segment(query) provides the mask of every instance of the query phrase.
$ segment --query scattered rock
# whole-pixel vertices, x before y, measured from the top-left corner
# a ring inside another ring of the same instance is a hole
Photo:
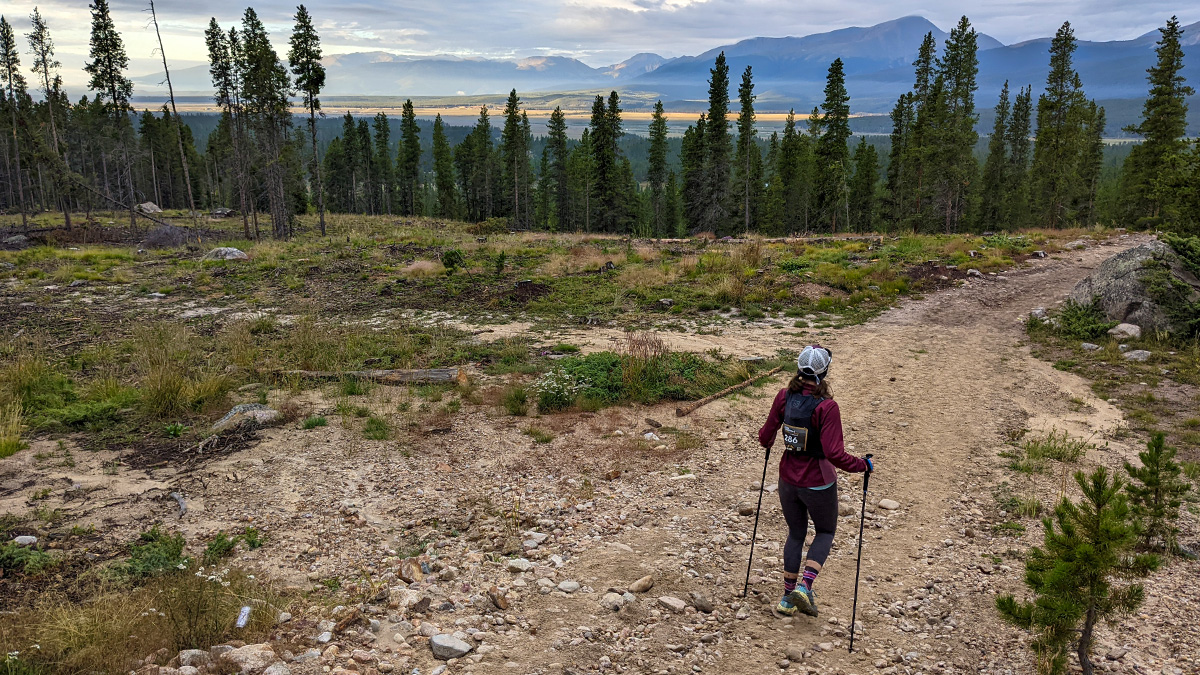
[[[672,476],[669,480],[674,482],[687,481],[694,481],[698,479],[697,475],[693,473],[686,473],[675,476]]]
[[[881,499],[878,503],[878,507],[887,510],[896,510],[900,508],[900,504],[896,501],[890,499]]]
[[[234,406],[229,412],[212,426],[211,431],[215,433],[236,427],[243,424],[264,425],[271,423],[281,418],[280,412],[260,403],[247,403]]]
[[[252,644],[237,648],[222,654],[221,659],[237,667],[238,672],[254,674],[261,673],[279,659],[269,644],[263,643],[261,644]]]
[[[1152,299],[1143,278],[1148,264],[1166,265],[1173,280],[1181,282],[1191,287],[1191,301],[1200,300],[1200,279],[1184,265],[1179,256],[1165,242],[1151,241],[1113,256],[1104,261],[1086,278],[1077,284],[1069,296],[1075,302],[1087,304],[1097,297],[1101,308],[1109,319],[1138,326],[1145,330],[1171,330],[1171,322],[1163,308]]]
[[[789,661],[796,662],[803,660],[804,656],[804,649],[796,645],[789,645],[785,650],[785,656]]]
[[[712,601],[702,593],[697,591],[692,591],[689,595],[690,604],[699,611],[707,614],[712,612],[714,608]]]
[[[564,580],[557,585],[558,590],[568,593],[574,593],[580,590],[581,586],[578,582],[571,580]]]
[[[249,256],[244,252],[238,249],[230,247],[219,247],[212,250],[201,259],[207,261],[226,260],[248,260]]]
[[[1125,353],[1123,357],[1127,360],[1142,362],[1146,361],[1151,357],[1152,353],[1146,350],[1133,350]]]
[[[668,308],[672,307],[674,303],[673,299],[669,298],[663,298],[658,301],[659,305],[664,308]]]
[[[1101,348],[1099,345],[1092,343],[1085,342],[1080,345],[1083,350],[1088,351],[1096,351]]]
[[[14,538],[12,542],[18,546],[32,546],[38,543],[37,537],[29,535],[22,535]]]
[[[1108,334],[1119,340],[1134,339],[1139,339],[1142,334],[1141,328],[1135,324],[1125,323],[1121,323],[1109,330]]]
[[[614,592],[609,592],[604,595],[600,602],[600,605],[615,612],[620,610],[625,603],[625,598],[621,595]]]
[[[154,203],[148,201],[137,205],[137,210],[143,213],[152,214],[162,213],[162,209]]]
[[[653,428],[657,429],[662,427],[661,423],[651,418],[644,418],[646,423]]]
[[[1029,312],[1029,317],[1037,319],[1045,319],[1047,316],[1047,310],[1043,307],[1038,307]]]
[[[973,277],[978,278],[982,278],[985,276],[978,270],[973,268],[967,269],[967,275]]]
[[[520,573],[528,572],[535,567],[528,559],[522,558],[509,559],[507,567],[509,572]]]
[[[464,656],[470,652],[472,648],[469,644],[460,639],[448,634],[439,634],[434,636],[430,640],[430,645],[432,652],[436,658],[443,660],[447,660]]]
[[[276,662],[268,667],[263,671],[263,675],[291,675],[290,668],[282,662]]]
[[[1121,659],[1127,654],[1129,650],[1123,647],[1115,647],[1106,654],[1106,659],[1112,661],[1116,661]]]
[[[488,591],[488,596],[491,601],[498,609],[505,610],[509,608],[509,603],[503,592],[496,586],[491,586]]]
[[[681,613],[686,609],[687,605],[683,600],[670,596],[663,596],[658,598],[658,604],[662,607],[677,613]]]
[[[648,441],[656,442],[661,440],[659,436],[652,432],[647,432],[643,434],[643,438]]]
[[[747,503],[743,503],[738,506],[738,512],[740,516],[749,516],[753,515],[755,511],[755,507],[752,505]]]
[[[654,579],[652,575],[647,575],[630,584],[629,591],[636,593],[644,593],[650,590],[654,585]]]
[[[210,654],[207,650],[193,649],[179,651],[178,657],[180,666],[198,667],[206,665],[212,660]]]
[[[855,507],[850,504],[842,502],[843,503],[839,503],[839,516],[846,516],[853,515],[856,511]]]

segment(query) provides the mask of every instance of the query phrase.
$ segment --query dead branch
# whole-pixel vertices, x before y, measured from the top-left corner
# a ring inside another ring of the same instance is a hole
[[[275,378],[296,377],[313,380],[330,380],[359,379],[387,385],[418,384],[465,383],[467,378],[465,369],[457,368],[439,368],[420,370],[382,370],[378,369],[357,371],[321,371],[301,370],[279,371],[272,374]]]
[[[716,393],[685,406],[678,407],[676,410],[676,416],[681,417],[685,416],[708,403],[745,388],[749,386],[758,380],[775,374],[783,370],[782,365],[769,371],[755,376],[739,384],[731,386]]]

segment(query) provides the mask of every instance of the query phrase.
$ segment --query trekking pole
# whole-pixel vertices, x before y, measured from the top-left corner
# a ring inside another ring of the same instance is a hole
[[[868,486],[871,472],[869,463],[868,468],[864,475],[862,508],[860,512],[860,529],[859,533],[855,583],[849,647],[849,653],[853,652],[859,579],[859,575],[861,568],[862,538],[865,521],[865,510]],[[869,453],[864,457],[868,460],[871,459],[873,455]]]
[[[764,461],[762,479],[760,483],[760,493],[758,499],[758,505],[755,512],[755,518],[750,549],[750,554],[747,567],[743,596],[748,597],[748,586],[750,573],[752,565],[753,551],[761,506],[762,496],[765,489],[765,478],[769,462],[769,457],[770,451],[768,447]]]

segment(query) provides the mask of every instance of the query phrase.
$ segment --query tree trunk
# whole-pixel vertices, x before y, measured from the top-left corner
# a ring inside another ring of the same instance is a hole
[[[310,119],[309,123],[311,140],[315,170],[320,232],[322,236],[326,236],[326,229],[324,195],[323,184],[321,174],[321,165],[318,154],[318,148],[316,134],[315,107],[310,106]]]
[[[173,89],[158,24],[153,0],[150,0],[149,5],[162,59],[172,113],[172,122],[175,127],[188,198],[193,224],[196,224],[196,212],[190,179],[190,173],[182,138],[182,122],[178,115],[173,94]]]
[[[9,84],[10,99],[12,118],[12,129],[13,147],[15,159],[17,193],[20,206],[22,225],[23,228],[27,228],[28,224],[23,183],[20,148],[17,131],[17,98],[12,94],[13,90],[11,78]]]
[[[1077,655],[1084,675],[1093,675],[1094,669],[1089,657],[1093,636],[1093,632],[1097,617],[1095,608],[1089,608],[1086,615],[1084,625],[1077,646]]]

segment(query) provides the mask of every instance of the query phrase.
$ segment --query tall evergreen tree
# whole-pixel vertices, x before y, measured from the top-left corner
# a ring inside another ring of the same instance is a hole
[[[1014,101],[1006,135],[1008,167],[1005,172],[1007,180],[1004,196],[1004,203],[1001,211],[1003,220],[1010,229],[1019,229],[1031,225],[1030,186],[1029,168],[1032,148],[1031,129],[1033,112],[1031,86],[1027,86],[1019,91]]]
[[[24,78],[20,71],[20,59],[13,30],[7,19],[0,14],[0,79],[3,83],[6,106],[9,110],[12,142],[15,159],[16,186],[23,228],[28,226],[28,220],[25,191],[22,175],[20,136],[18,132],[19,125],[18,118],[26,86]]]
[[[900,224],[910,213],[908,204],[914,193],[912,182],[911,150],[908,146],[913,141],[913,125],[915,113],[913,92],[908,92],[900,96],[890,115],[893,125],[890,140],[889,159],[886,178],[887,206],[888,217],[896,224]]]
[[[822,130],[815,152],[818,183],[816,198],[816,206],[821,223],[831,232],[837,232],[840,224],[844,225],[847,218],[848,206],[849,156],[848,140],[851,134],[849,127],[849,96],[845,86],[843,61],[839,58],[833,62],[828,70],[824,101],[821,106],[820,125]]]
[[[399,201],[399,208],[402,215],[411,216],[419,215],[422,210],[420,184],[420,172],[421,150],[419,130],[415,115],[415,109],[411,99],[407,99],[402,107],[401,126],[401,136],[396,167],[397,179],[397,197]],[[490,126],[488,126],[488,149],[490,152]]]
[[[71,182],[74,178],[70,173],[67,155],[58,130],[58,117],[70,109],[69,101],[62,111],[56,105],[63,96],[61,89],[62,81],[57,71],[61,64],[55,57],[54,44],[46,22],[36,6],[30,16],[32,31],[26,35],[33,58],[32,69],[38,80],[47,108],[52,144],[51,161],[53,168],[54,182],[66,228],[72,229],[70,197],[73,191]]]
[[[1011,111],[1009,84],[1006,79],[998,103],[995,108],[995,120],[992,132],[989,138],[988,152],[983,171],[980,198],[980,209],[979,226],[984,230],[1008,229],[1003,217],[1003,207],[1008,187],[1007,170],[1010,164],[1007,138],[1009,118]]]
[[[281,63],[263,23],[251,7],[244,11],[242,26],[242,96],[248,118],[255,131],[255,137],[262,155],[263,187],[272,219],[272,229],[275,237],[282,239],[290,236],[293,228],[294,204],[288,197],[286,167],[283,158],[291,127],[290,99],[291,81],[287,70]]]
[[[1184,66],[1181,39],[1184,33],[1176,16],[1172,16],[1160,31],[1161,36],[1156,47],[1157,60],[1155,65],[1148,69],[1149,94],[1144,103],[1140,123],[1126,127],[1125,131],[1142,136],[1143,142],[1133,148],[1124,163],[1121,194],[1124,210],[1134,219],[1159,217],[1162,206],[1155,197],[1154,183],[1161,180],[1168,166],[1187,151],[1188,144],[1185,138],[1188,112],[1187,97],[1195,93],[1194,88],[1187,86],[1181,72]]]
[[[749,64],[744,71],[739,89],[740,112],[737,124],[738,134],[735,168],[734,212],[741,214],[740,225],[746,233],[756,229],[762,189],[762,177],[763,171],[761,153],[758,146],[755,120],[752,70]]]
[[[552,185],[554,221],[560,230],[569,227],[573,221],[570,215],[570,195],[568,181],[568,167],[569,157],[565,115],[561,108],[556,106],[548,123],[548,144],[551,154],[551,175],[548,177]],[[543,175],[542,180],[548,179]]]
[[[321,62],[322,53],[319,36],[313,24],[311,16],[305,6],[300,4],[294,17],[294,26],[289,43],[288,59],[298,92],[302,94],[304,106],[309,114],[308,126],[311,145],[310,169],[318,208],[320,233],[323,237],[326,233],[324,189],[320,171],[321,163],[318,151],[316,128],[316,120],[319,113],[323,117],[319,95],[325,84],[326,72]]]
[[[665,213],[668,150],[667,143],[667,121],[661,99],[655,105],[649,132],[650,143],[648,160],[649,164],[647,177],[650,189],[650,229],[655,237],[673,236],[675,232],[674,224],[669,222]]]
[[[670,171],[667,178],[663,211],[663,219],[668,235],[680,238],[686,237],[686,228],[680,216],[680,199],[679,188],[675,171]]]
[[[240,98],[240,70],[235,53],[236,31],[225,32],[213,17],[204,34],[209,57],[211,78],[214,90],[214,101],[223,111],[222,121],[228,131],[231,163],[233,165],[238,196],[238,204],[243,223],[243,234],[248,240],[251,236],[249,221],[250,204],[247,186],[246,155],[242,129]]]
[[[695,125],[689,126],[682,139],[681,153],[683,221],[687,230],[699,231],[703,228],[705,221],[704,213],[708,203],[706,193],[706,161],[707,153],[705,148],[707,120],[706,115],[701,114]]]
[[[729,70],[723,50],[715,59],[714,67],[710,69],[709,88],[709,107],[705,124],[704,141],[705,158],[703,168],[704,181],[703,204],[699,211],[699,229],[720,234],[726,232],[732,224],[731,219],[730,189],[731,181],[731,142],[728,124],[729,92]]]
[[[435,118],[433,130],[433,154],[435,181],[437,196],[435,215],[444,218],[454,218],[457,214],[457,200],[455,192],[455,182],[453,154],[445,132],[445,127],[439,112]]]
[[[853,157],[854,173],[849,187],[850,213],[848,227],[857,232],[870,232],[873,228],[877,213],[877,203],[876,190],[879,179],[878,154],[875,147],[862,138],[856,147]]]
[[[504,181],[507,206],[505,210],[510,214],[510,224],[515,229],[526,229],[530,224],[525,216],[526,205],[523,200],[527,191],[527,179],[529,172],[529,152],[522,123],[520,99],[514,88],[508,97],[504,113],[505,122],[502,129],[500,151],[504,166]]]
[[[1073,54],[1078,46],[1072,29],[1068,21],[1060,27],[1052,41],[1050,51],[1050,67],[1045,92],[1039,96],[1037,110],[1037,124],[1032,171],[1032,193],[1038,221],[1046,226],[1060,227],[1072,221],[1075,215],[1071,210],[1081,194],[1081,181],[1079,173],[1079,162],[1084,139],[1085,108],[1086,104],[1080,79],[1073,66]]]
[[[937,148],[934,153],[936,159],[933,189],[946,233],[957,231],[961,226],[967,207],[967,189],[974,181],[977,171],[974,150],[978,137],[975,127],[978,120],[974,104],[974,93],[977,88],[978,59],[977,52],[977,34],[964,15],[946,39],[942,57],[937,61],[937,78],[944,101],[938,107],[945,113],[930,121],[936,128]]]
[[[624,179],[622,164],[618,148],[618,140],[623,134],[619,96],[614,89],[606,102],[602,96],[597,95],[592,108],[592,114],[589,128],[593,170],[595,178],[592,189],[591,206],[595,214],[594,223],[602,232],[620,232],[627,223],[628,211],[628,186]]]
[[[149,7],[152,22],[154,26],[168,91],[170,110],[164,110],[164,116],[170,121],[170,125],[174,128],[180,162],[187,194],[189,211],[192,215],[193,223],[198,219],[192,188],[188,158],[188,154],[185,148],[184,139],[183,123],[178,114],[166,56],[157,19],[156,11],[153,0],[149,0]]]
[[[591,202],[595,183],[595,160],[592,145],[591,130],[585,128],[579,143],[571,153],[568,165],[568,184],[570,188],[571,205],[568,211],[571,217],[570,226],[573,230],[592,231],[592,206]]]
[[[129,102],[133,87],[132,82],[124,75],[129,63],[122,39],[112,20],[108,0],[95,0],[90,6],[91,13],[90,58],[83,69],[90,75],[88,87],[92,90],[110,119],[111,135],[115,140],[122,159],[117,175],[124,180],[123,195],[127,202],[131,227],[135,226],[136,222],[132,166],[128,156],[128,147],[132,130],[128,114],[130,110]]]
[[[1085,108],[1085,118],[1083,125],[1079,162],[1080,195],[1075,208],[1079,222],[1090,225],[1096,219],[1096,202],[1103,161],[1104,143],[1103,139],[1106,123],[1105,109],[1090,100]]]
[[[390,150],[390,122],[386,114],[380,110],[373,119],[374,142],[373,163],[373,182],[378,188],[378,210],[391,216],[395,181],[395,173]]]

